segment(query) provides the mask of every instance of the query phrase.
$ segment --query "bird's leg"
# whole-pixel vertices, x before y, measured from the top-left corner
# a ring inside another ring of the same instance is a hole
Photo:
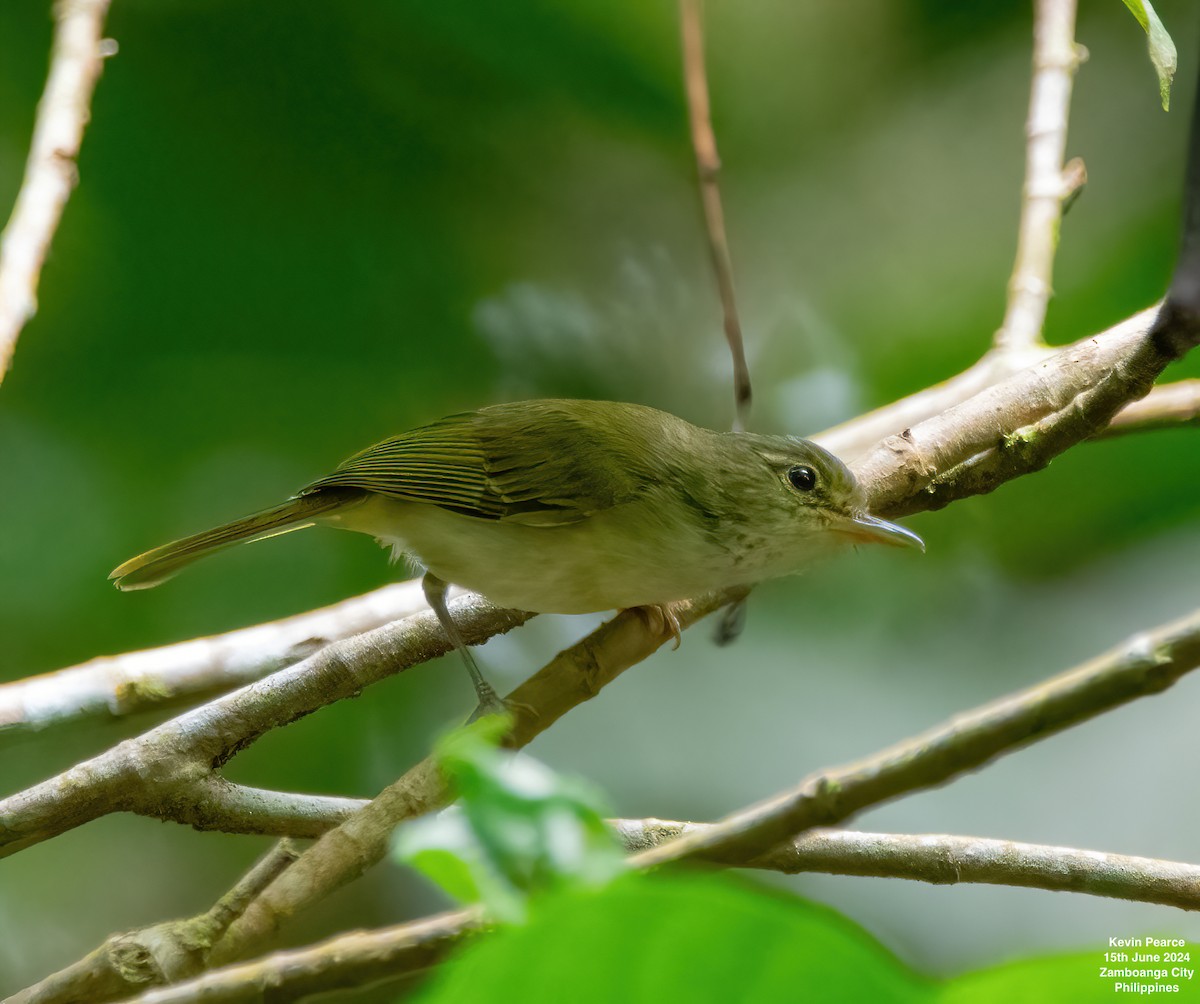
[[[673,638],[673,650],[678,649],[681,643],[681,625],[672,603],[645,605],[633,608],[645,621],[650,630],[656,634]]]
[[[462,656],[478,698],[478,705],[469,720],[473,721],[485,715],[506,713],[506,706],[483,676],[446,606],[446,594],[449,584],[427,571],[422,580],[422,586],[425,597],[452,645]]]

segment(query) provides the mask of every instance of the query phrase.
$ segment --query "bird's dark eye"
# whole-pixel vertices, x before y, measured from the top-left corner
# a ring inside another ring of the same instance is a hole
[[[787,472],[787,478],[789,482],[796,490],[808,492],[815,487],[817,480],[816,472],[811,467],[804,465],[797,465],[790,468]]]

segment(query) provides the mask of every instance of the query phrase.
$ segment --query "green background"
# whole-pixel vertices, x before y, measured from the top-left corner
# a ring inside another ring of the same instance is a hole
[[[728,365],[699,214],[681,89],[675,6],[669,2],[324,3],[116,0],[107,27],[120,46],[99,83],[75,191],[43,275],[39,313],[23,334],[0,406],[0,680],[275,618],[367,591],[400,573],[366,537],[312,532],[221,556],[158,591],[122,596],[105,581],[108,570],[137,551],[279,500],[367,442],[456,410],[535,395],[576,395],[643,401],[719,427],[730,421]],[[1196,430],[1185,429],[1084,446],[997,494],[912,519],[930,553],[861,553],[756,592],[737,648],[715,650],[703,628],[638,668],[536,742],[533,753],[604,786],[619,814],[708,819],[775,791],[815,768],[863,755],[983,700],[1039,679],[1197,605],[1200,534]],[[779,3],[709,3],[710,71],[730,233],[762,431],[809,433],[954,373],[979,356],[1000,321],[1015,239],[1030,58],[1028,5],[866,0],[852,4]],[[1091,181],[1065,222],[1047,335],[1064,342],[1104,328],[1161,296],[1173,256],[1197,16],[1184,0],[1158,4],[1182,51],[1174,112],[1162,113],[1141,30],[1117,0],[1085,4],[1077,35],[1091,54],[1077,81],[1068,154],[1085,157]],[[969,833],[1194,860],[1197,684],[1180,687],[1011,758],[953,786],[869,813],[863,828]],[[267,843],[112,816],[0,863],[0,991],[9,991],[81,955],[111,932],[207,908]],[[1110,935],[1153,930],[1200,937],[1199,922],[1171,910],[1029,891],[807,876],[787,883],[849,914],[915,967],[936,976],[1043,950],[1096,947]],[[230,766],[232,778],[261,785],[368,796],[396,777],[472,699],[458,666],[446,661],[405,675],[264,738]],[[16,195],[50,46],[48,3],[0,4],[0,203]],[[288,928],[287,942],[418,914],[441,902],[423,883],[387,865]],[[153,724],[148,718],[0,739],[0,792],[16,791]],[[600,618],[543,618],[481,651],[491,677],[510,687]],[[1169,375],[1200,375],[1195,360]]]

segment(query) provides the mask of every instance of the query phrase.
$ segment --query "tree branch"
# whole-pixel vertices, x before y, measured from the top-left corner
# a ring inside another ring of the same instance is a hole
[[[482,912],[473,908],[373,931],[359,931],[339,936],[313,946],[271,954],[251,962],[233,965],[176,985],[149,991],[131,1000],[130,1004],[191,1004],[199,999],[209,1004],[225,1002],[267,1002],[279,1004],[323,992],[347,988],[361,989],[427,968],[437,962],[466,935],[482,925]]]
[[[157,810],[142,813],[188,825],[198,830],[210,830],[232,833],[311,838],[319,836],[360,809],[367,801],[362,799],[283,792],[235,784],[214,771],[182,789],[173,801],[160,799]]]
[[[1153,325],[1157,308],[1150,308],[1105,331],[1057,351],[1046,350],[1046,362],[1020,371],[993,385],[993,378],[1008,368],[994,366],[995,353],[955,378],[815,437],[821,444],[845,457],[859,451],[870,435],[876,448],[854,464],[876,507],[895,514],[937,507],[971,492],[952,492],[946,486],[959,466],[996,445],[1015,446],[1013,432],[1066,410],[1076,398],[1107,379],[1116,398],[1134,397],[1144,385],[1125,374],[1117,380],[1111,371],[1138,350]],[[96,659],[77,667],[0,686],[0,727],[34,727],[105,709],[115,714],[156,706],[158,701],[232,684],[264,674],[324,641],[399,615],[420,605],[414,583],[399,583],[343,603],[268,624],[152,650]],[[1195,407],[1196,381],[1155,388],[1145,403],[1126,405],[1112,421],[1115,427],[1131,429],[1152,421],[1184,421]],[[913,423],[908,435],[878,442],[878,433]],[[1027,472],[1016,463],[1007,476]],[[1086,430],[1074,430],[1071,442],[1083,437]],[[935,449],[924,445],[925,438],[939,445]],[[1160,356],[1153,365],[1166,365]]]
[[[869,833],[831,829],[814,829],[746,860],[729,851],[709,857],[725,865],[777,871],[789,874],[816,872],[829,874],[907,879],[935,884],[978,883],[1070,892],[1171,906],[1187,910],[1200,910],[1200,865],[1071,848],[958,835]],[[613,821],[618,833],[630,850],[647,850],[691,833],[708,834],[712,824],[645,819]]]
[[[747,862],[800,830],[843,819],[863,808],[911,790],[939,784],[1008,751],[1054,733],[1135,698],[1160,691],[1200,663],[1200,618],[1200,614],[1129,641],[1126,645],[1061,676],[984,707],[861,762],[811,778],[793,792],[632,858],[634,867],[647,867],[683,856],[700,856],[722,862]],[[445,799],[444,785],[431,762],[420,763],[359,812],[329,832],[266,889],[213,949],[210,961],[214,966],[236,961],[272,935],[283,920],[318,901],[377,862],[385,852],[390,833],[399,822],[433,808]],[[564,653],[508,698],[519,711],[509,745],[523,747],[545,724],[536,713],[545,708],[556,719],[568,705],[604,684],[645,655],[638,617],[610,621],[581,644]],[[686,624],[731,598],[714,595],[682,614]],[[590,657],[623,649],[621,659],[590,664]]]
[[[298,852],[288,840],[277,843],[240,881],[207,912],[187,920],[174,920],[110,937],[99,948],[77,962],[8,998],[8,1004],[66,1004],[83,1000],[93,1004],[125,998],[144,989],[148,985],[160,985],[194,976],[203,971],[207,946],[220,937],[257,893],[296,859]]]
[[[943,412],[1052,354],[1040,339],[1052,287],[1052,272],[1062,214],[1086,181],[1086,169],[1078,158],[1064,167],[1063,160],[1073,78],[1081,58],[1074,40],[1075,0],[1038,0],[1035,11],[1033,74],[1026,130],[1026,167],[1016,253],[1004,321],[993,338],[993,349],[967,370],[943,382],[820,433],[815,439],[844,460],[855,460],[881,440]]]
[[[0,685],[0,731],[34,730],[93,716],[123,716],[233,689],[300,661],[329,644],[428,609],[418,581],[396,583],[327,607],[268,623],[152,649],[96,658],[76,666]]]
[[[41,99],[24,176],[9,222],[0,238],[0,383],[8,370],[21,329],[36,311],[39,274],[70,193],[77,181],[77,162],[84,128],[90,116],[89,104],[105,57],[115,53],[115,43],[102,39],[103,22],[111,0],[59,0],[56,6],[57,21],[47,82]]]
[[[868,493],[873,511],[892,516],[942,507],[952,501],[990,491],[1009,479],[1044,468],[1054,457],[1106,427],[1116,413],[1129,402],[1146,395],[1160,372],[1200,340],[1200,316],[1176,309],[1168,299],[1148,326],[1145,312],[1096,337],[1075,343],[952,408],[884,440],[851,466]]]
[[[111,812],[126,811],[205,826],[233,829],[238,811],[247,813],[245,829],[260,833],[246,789],[213,783],[214,771],[264,733],[340,699],[356,695],[366,686],[447,652],[450,647],[432,612],[425,612],[330,645],[300,663],[182,715],[71,768],[56,777],[0,801],[0,856],[5,856]],[[455,619],[468,643],[475,644],[526,621],[532,614],[498,609],[480,597],[466,596],[453,602]]]
[[[946,380],[815,435],[813,439],[843,459],[857,461],[882,440],[947,411],[1029,367],[1029,356],[1041,361],[1053,357],[1059,350],[1043,347],[1019,355],[1007,352],[990,352],[966,370]],[[1145,398],[1129,402],[1115,414],[1107,427],[1096,433],[1097,438],[1195,424],[1200,413],[1200,380],[1183,380],[1153,387]],[[1147,309],[1100,334],[1083,339],[1068,348],[1085,350],[1097,340],[1138,331],[1148,332],[1162,304]]]
[[[444,803],[448,793],[434,763],[427,759],[414,767],[361,810],[314,843],[299,860],[262,893],[213,950],[212,964],[222,964],[243,957],[272,935],[281,922],[355,878],[385,855],[392,831],[401,821],[424,813]],[[521,749],[573,707],[597,694],[603,687],[661,646],[670,636],[649,631],[646,620],[631,610],[604,624],[586,638],[567,649],[506,697],[515,719],[504,745]],[[746,593],[738,589],[712,593],[673,608],[683,629]]]
[[[1156,386],[1146,397],[1127,406],[1117,414],[1102,435],[1107,438],[1137,432],[1167,429],[1200,424],[1200,380],[1190,379]]]
[[[939,884],[980,883],[1079,893],[1200,910],[1200,865],[1060,847],[954,835],[917,835],[814,830],[747,860],[726,853],[719,863],[792,874],[805,872],[899,878]],[[266,1000],[289,1001],[320,992],[351,987],[364,988],[376,981],[393,980],[433,965],[466,936],[480,929],[484,918],[477,907],[368,932],[356,932],[313,945],[213,971],[202,977],[136,998],[137,1004],[168,1004],[202,999],[213,1002]],[[688,834],[709,832],[713,825],[648,819],[612,821],[617,833],[631,852],[657,847]],[[54,997],[37,1004],[58,1004]]]
[[[111,811],[129,811],[233,832],[271,832],[325,837],[303,854],[294,875],[285,872],[252,903],[253,917],[234,922],[223,945],[226,959],[281,917],[327,894],[383,857],[392,828],[400,821],[444,803],[445,785],[431,760],[422,761],[372,801],[279,793],[232,784],[213,771],[263,732],[406,667],[415,656],[430,658],[448,649],[431,612],[334,644],[306,661],[180,717],[0,803],[0,855],[11,853]],[[638,613],[627,611],[559,655],[508,697],[516,715],[507,743],[515,749],[525,745],[574,706],[596,695],[608,682],[662,645],[670,637],[653,631]],[[468,642],[474,644],[507,620],[518,624],[530,615],[498,610],[479,597],[467,597],[454,603],[454,616]],[[744,594],[744,590],[728,590],[677,606],[676,613],[683,628]],[[156,938],[169,938],[171,928],[156,928]]]
[[[1182,351],[1197,336],[1186,312],[1170,311],[1168,303],[1148,331],[1139,317],[1102,335],[1059,351],[1046,361],[881,444],[856,466],[874,509],[887,515],[940,506],[1044,465],[1047,459],[1105,425],[1121,404],[1143,393],[1174,351]],[[263,732],[358,690],[382,676],[445,651],[445,642],[431,615],[421,615],[328,647],[309,660],[190,713],[0,803],[0,854],[10,853],[110,811],[131,811],[178,819],[187,807],[187,821],[206,826],[204,813],[216,815],[219,826],[229,826],[229,808],[220,802],[198,802],[196,783]],[[478,599],[458,602],[469,642],[521,622],[526,615],[500,611]]]
[[[943,784],[1000,756],[1135,699],[1163,691],[1200,664],[1200,612],[1130,639],[1126,643],[1075,669],[967,713],[861,761],[812,775],[791,791],[732,815],[702,833],[693,833],[633,857],[636,867],[650,867],[689,856],[719,860],[728,854],[744,861],[806,830],[843,821],[865,808],[910,792]]]
[[[1008,302],[1004,321],[993,340],[998,351],[1019,352],[1040,347],[1047,305],[1052,292],[1053,263],[1064,201],[1073,191],[1065,176],[1063,164],[1073,78],[1081,58],[1074,40],[1076,0],[1038,0],[1035,4],[1033,75],[1026,131],[1026,169],[1015,263],[1008,291]]]
[[[839,820],[866,806],[918,788],[941,783],[996,756],[1140,696],[1161,691],[1200,662],[1200,614],[1131,640],[1127,645],[1062,676],[992,704],[862,762],[809,779],[794,792],[634,857],[635,866],[650,866],[688,854],[730,863],[748,862],[795,830]],[[213,947],[206,963],[216,965],[236,960],[266,939],[284,918],[318,901],[381,859],[395,824],[443,803],[446,792],[433,764],[424,760],[358,812],[352,800],[310,800],[312,811],[300,821],[317,832],[344,813],[354,812],[317,842],[295,864],[268,884]],[[648,639],[644,620],[632,613],[616,618],[564,653],[509,696],[517,714],[508,745],[521,747],[576,703],[588,698],[665,639]],[[685,626],[734,598],[732,594],[715,594],[680,612]],[[231,786],[242,800],[290,797]],[[1071,888],[1104,889],[1106,880]]]
[[[214,772],[261,734],[446,648],[427,614],[324,649],[302,663],[183,716],[0,803],[0,853],[9,853],[109,811],[127,810],[205,825],[234,826],[257,812],[282,826],[324,828],[333,817],[345,817],[290,867],[249,885],[219,910],[220,941],[201,952],[203,966],[239,957],[259,944],[290,914],[309,906],[381,858],[394,823],[445,800],[443,781],[426,760],[357,812],[355,800],[289,795],[231,785]],[[1050,262],[1063,193],[1061,134],[1055,158],[1047,156],[1052,134],[1064,133],[1072,67],[1048,72],[1049,60],[1036,55],[1025,208],[1008,314],[996,342],[1006,352],[1026,348],[1038,364],[1022,371],[988,357],[965,375],[881,412],[890,420],[943,404],[916,421],[904,421],[855,465],[877,510],[890,515],[941,506],[1039,468],[1064,449],[1102,430],[1127,403],[1146,393],[1162,368],[1197,344],[1200,270],[1184,266],[1197,256],[1196,225],[1200,215],[1192,184],[1183,252],[1168,300],[1151,323],[1139,320],[1051,355],[1036,348],[1049,294]],[[844,819],[867,805],[949,779],[996,756],[1144,694],[1163,690],[1200,661],[1200,614],[1143,637],[1073,672],[983,708],[868,760],[814,777],[789,794],[636,856],[643,867],[684,856],[753,856],[817,822]],[[509,744],[518,747],[662,643],[635,615],[622,615],[561,655],[510,696],[517,712]],[[715,177],[719,166],[711,130],[697,0],[680,0],[693,132],[715,267],[730,293],[722,296],[731,348],[732,280]],[[16,303],[20,316],[7,343],[0,326],[0,377],[18,332],[33,308],[38,270],[72,180],[68,171],[23,299],[14,301],[0,284],[0,308]],[[377,947],[430,959],[478,918],[468,912],[430,920],[429,938]],[[456,618],[472,642],[525,619],[474,600],[456,606]],[[1061,99],[1061,127],[1034,128],[1039,81]],[[1068,43],[1074,3],[1041,1],[1038,33],[1065,12]],[[98,31],[108,0],[74,0],[60,22],[81,9],[97,13],[92,61],[100,55]],[[688,624],[733,596],[707,596],[683,611]],[[1033,184],[1054,159],[1058,194]],[[20,198],[5,240],[0,280],[8,273],[10,234],[22,212]],[[241,987],[272,987],[246,981],[261,962],[239,967]],[[95,74],[93,68],[79,120],[80,132]],[[181,985],[147,999],[173,1000]],[[864,442],[871,415],[852,432]],[[54,71],[38,121],[47,113]],[[696,65],[703,90],[692,95]],[[962,397],[942,414],[949,393]]]
[[[721,165],[712,124],[704,45],[702,0],[680,0],[679,6],[683,63],[692,143],[696,161],[707,238],[722,307],[724,331],[732,356],[735,405],[734,431],[747,429],[752,395],[751,381],[745,357],[744,342],[736,304],[734,281],[718,178]]]
[[[1083,339],[1062,349],[1041,348],[1019,353],[991,351],[962,373],[846,422],[810,437],[846,461],[855,461],[886,439],[964,403],[972,398],[1066,349],[1074,349],[1087,353],[1092,343],[1113,338],[1123,339],[1131,333],[1148,331],[1162,308],[1161,302],[1128,318],[1103,332]]]

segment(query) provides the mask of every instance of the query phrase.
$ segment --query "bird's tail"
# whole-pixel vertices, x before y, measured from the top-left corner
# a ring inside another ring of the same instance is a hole
[[[169,579],[195,560],[240,543],[259,540],[312,526],[318,516],[361,503],[365,497],[365,492],[336,490],[316,491],[294,497],[281,504],[212,529],[159,546],[128,560],[111,572],[109,577],[120,590],[126,591],[153,587]]]

